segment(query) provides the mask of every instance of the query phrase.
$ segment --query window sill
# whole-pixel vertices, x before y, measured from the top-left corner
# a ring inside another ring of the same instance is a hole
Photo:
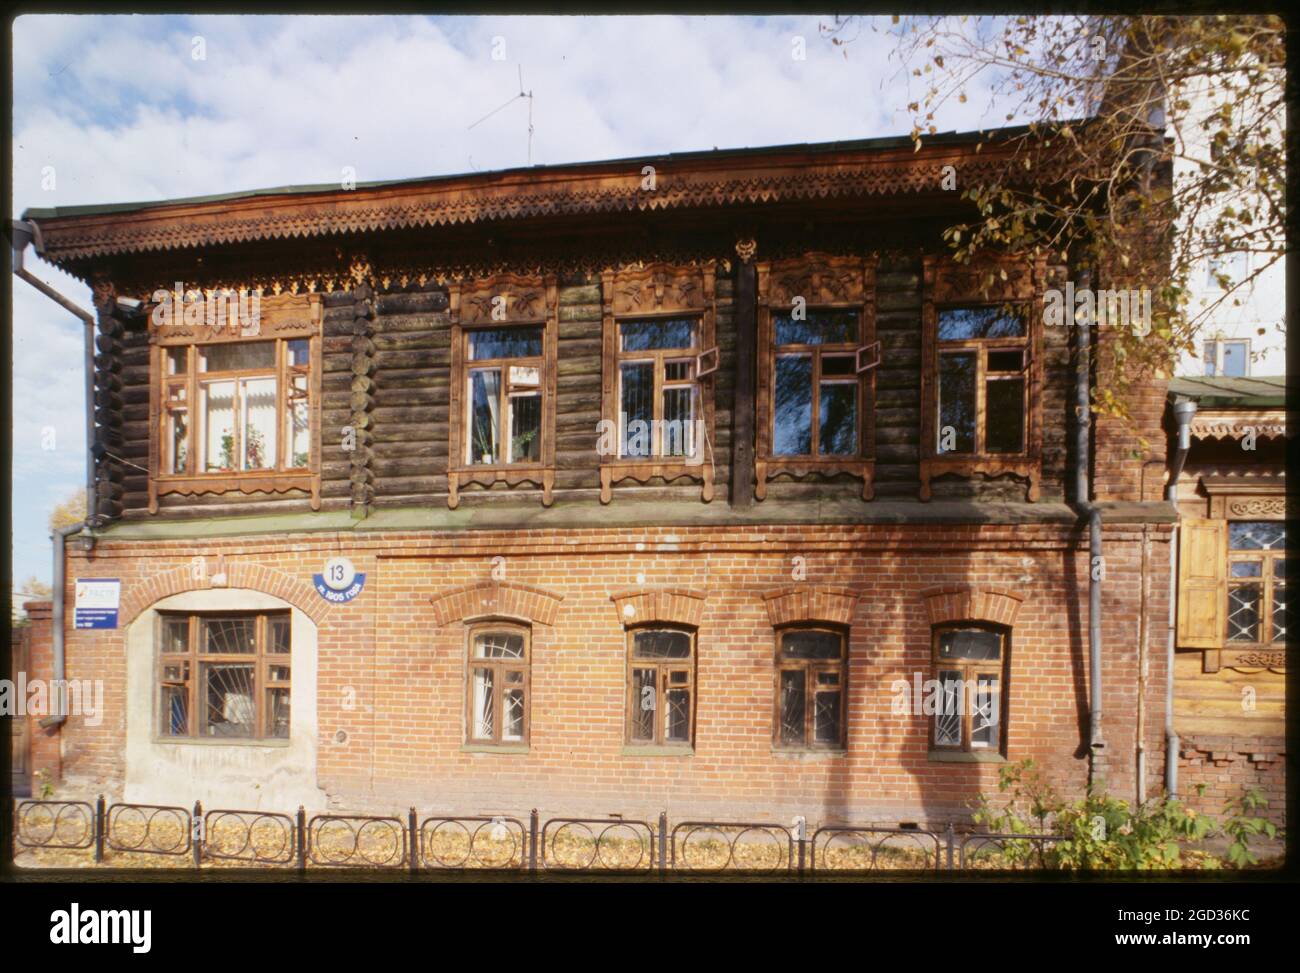
[[[290,746],[292,740],[285,738],[261,739],[206,737],[193,737],[153,736],[150,742],[157,744],[183,746],[194,745],[207,747],[218,746],[253,747],[286,748]]]
[[[467,743],[460,746],[460,752],[469,753],[528,754],[531,747],[527,744],[500,744],[478,743]]]
[[[689,757],[694,755],[693,747],[689,746],[628,745],[624,745],[621,750],[622,756],[666,756]]]
[[[799,759],[803,760],[824,758],[828,759],[845,757],[849,754],[847,748],[805,748],[773,747],[771,751],[772,755],[778,757]]]
[[[984,763],[1003,764],[1008,762],[1004,755],[995,751],[930,751],[927,758],[930,762],[953,763]]]

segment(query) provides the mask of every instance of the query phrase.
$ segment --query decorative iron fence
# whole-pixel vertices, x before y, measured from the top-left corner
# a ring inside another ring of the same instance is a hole
[[[938,875],[960,871],[1051,868],[1050,848],[1068,839],[1061,835],[960,832],[953,823],[939,829],[824,824],[808,836],[802,817],[789,826],[767,822],[683,821],[671,826],[665,812],[654,822],[621,818],[557,817],[542,821],[536,808],[527,816],[420,816],[413,807],[405,817],[329,813],[309,816],[301,806],[294,815],[258,810],[188,808],[120,803],[107,805],[101,796],[94,805],[81,801],[25,800],[16,802],[15,839],[20,850],[93,850],[96,863],[111,856],[191,856],[194,868],[209,863],[268,867],[406,869],[411,873],[472,870],[532,874],[542,871],[613,872],[635,875],[747,873],[753,875],[802,875],[870,873],[889,870]]]

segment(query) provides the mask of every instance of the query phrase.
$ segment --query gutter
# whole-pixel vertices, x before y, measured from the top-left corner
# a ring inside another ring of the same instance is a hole
[[[41,229],[34,221],[11,221],[12,239],[13,273],[81,320],[85,326],[84,341],[86,469],[86,516],[84,524],[88,534],[98,522],[94,448],[95,440],[94,407],[95,376],[94,371],[95,317],[24,268],[23,259],[27,243],[33,242],[38,254],[44,251]]]
[[[1101,611],[1103,561],[1102,556],[1102,518],[1100,509],[1090,501],[1091,489],[1089,466],[1091,451],[1091,406],[1090,383],[1092,319],[1076,327],[1078,356],[1076,376],[1076,467],[1073,505],[1081,516],[1087,516],[1089,532],[1089,602],[1088,625],[1089,655],[1089,785],[1096,783],[1096,767],[1105,745],[1103,737]],[[1080,287],[1091,288],[1092,271],[1084,270],[1079,273]]]
[[[1177,571],[1180,533],[1176,528],[1170,542],[1169,601],[1169,632],[1168,636],[1165,715],[1166,752],[1165,757],[1165,789],[1167,799],[1176,799],[1178,795],[1178,757],[1180,742],[1174,723],[1174,698],[1175,682],[1174,669],[1176,650]],[[1191,447],[1191,424],[1197,410],[1197,402],[1191,399],[1180,399],[1174,403],[1173,412],[1177,427],[1178,438],[1165,491],[1165,499],[1176,506],[1179,480]]]

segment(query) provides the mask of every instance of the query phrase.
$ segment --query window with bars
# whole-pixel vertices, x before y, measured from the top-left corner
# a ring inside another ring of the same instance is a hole
[[[847,640],[843,632],[827,629],[800,628],[781,631],[777,636],[775,723],[775,747],[788,749],[843,749],[846,743]]]
[[[696,370],[696,357],[700,349],[700,321],[693,316],[619,321],[617,327],[617,398],[619,409],[619,456],[628,458],[677,457],[694,458],[702,446],[696,439],[696,421],[700,415],[700,392]]]
[[[862,378],[857,371],[857,352],[862,340],[861,312],[856,309],[825,309],[805,308],[797,318],[793,310],[772,314],[774,357],[771,452],[773,456],[825,457],[856,457],[862,454]]]
[[[157,634],[160,696],[159,731],[162,737],[266,740],[290,737],[291,641],[291,614],[287,611],[247,613],[239,612],[193,614],[169,612],[159,613]]]
[[[1002,751],[1005,722],[1005,673],[1007,661],[1007,634],[1005,630],[973,625],[939,626],[933,632],[933,677],[937,684],[938,702],[933,718],[932,749],[939,751]]]
[[[1286,579],[1287,568],[1285,521],[1233,521],[1228,524],[1229,571],[1228,586],[1227,642],[1261,645],[1284,644],[1287,630]]]
[[[1024,310],[996,306],[945,307],[937,311],[938,372],[937,377],[938,412],[936,452],[940,455],[1025,454],[1028,410],[1029,341]]]
[[[312,437],[310,401],[312,338],[281,339],[167,346],[162,349],[160,471],[162,476],[288,472],[306,472],[310,466]]]
[[[653,628],[628,630],[627,697],[627,740],[629,744],[690,747],[693,741],[695,706],[695,633],[682,629]]]
[[[465,463],[470,466],[498,466],[541,463],[542,454],[542,428],[545,356],[544,351],[544,327],[540,325],[514,325],[506,327],[471,329],[464,332],[465,351],[464,398],[465,422]]]
[[[529,731],[530,632],[527,628],[494,624],[470,629],[469,662],[467,668],[467,740],[471,743],[494,744],[528,744]]]

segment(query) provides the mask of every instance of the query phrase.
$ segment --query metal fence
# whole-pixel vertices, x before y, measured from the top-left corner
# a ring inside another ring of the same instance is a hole
[[[98,863],[107,857],[129,863],[136,856],[188,857],[195,868],[217,863],[296,868],[363,868],[421,873],[474,870],[522,873],[595,872],[651,875],[744,873],[769,876],[902,871],[926,874],[1051,867],[1050,850],[1063,835],[961,832],[951,823],[940,829],[825,824],[808,835],[802,817],[789,826],[768,822],[683,821],[671,826],[665,812],[654,822],[621,818],[555,817],[543,821],[536,808],[526,816],[420,816],[413,807],[402,817],[323,813],[310,815],[300,806],[295,814],[253,810],[189,808],[106,802],[101,796],[94,805],[79,801],[27,800],[16,802],[15,841],[20,849],[90,850]]]

